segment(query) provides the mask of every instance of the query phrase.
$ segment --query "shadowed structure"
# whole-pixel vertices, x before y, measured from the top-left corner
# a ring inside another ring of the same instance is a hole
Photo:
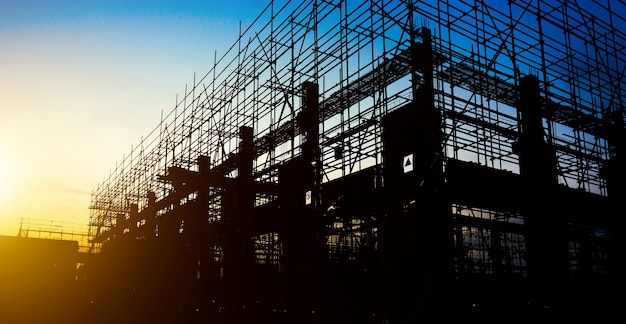
[[[590,315],[602,321],[615,311],[611,295],[622,290],[623,231],[617,224],[619,204],[624,195],[624,72],[626,68],[624,3],[590,1],[586,8],[573,1],[479,1],[318,1],[271,2],[249,28],[243,29],[232,47],[195,83],[150,135],[146,136],[92,194],[90,228],[92,258],[84,266],[80,277],[88,322],[281,323],[363,323],[474,322],[489,323],[568,320]]]

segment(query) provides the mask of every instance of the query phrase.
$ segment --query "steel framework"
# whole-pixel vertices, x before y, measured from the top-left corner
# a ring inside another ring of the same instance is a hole
[[[211,271],[200,263],[221,264],[213,278],[226,278],[238,268],[227,261],[237,244],[228,243],[234,232],[242,233],[243,255],[234,259],[271,267],[267,278],[289,272],[290,283],[298,287],[298,270],[319,275],[328,287],[350,286],[351,278],[366,279],[381,292],[382,281],[361,269],[388,262],[375,273],[390,277],[396,267],[432,279],[427,269],[450,269],[451,276],[439,278],[457,296],[459,305],[486,315],[531,304],[538,309],[556,308],[566,280],[574,279],[585,293],[616,272],[623,236],[615,224],[615,209],[624,193],[624,141],[626,52],[625,5],[622,1],[469,1],[364,0],[360,1],[302,1],[271,1],[250,27],[241,28],[238,38],[225,55],[215,56],[208,72],[196,80],[154,130],[142,139],[91,194],[90,234],[93,251],[121,251],[174,235],[184,237],[197,279]],[[398,142],[415,149],[400,157],[406,172],[419,171],[408,183],[392,172],[395,155],[408,152]],[[404,314],[410,307],[372,308],[374,322]],[[395,221],[393,215],[421,215],[426,210],[435,217],[423,223],[412,220]],[[438,246],[445,257],[419,251],[429,244],[429,239],[442,241]],[[343,287],[345,314],[356,312],[345,299],[361,300]],[[322,302],[310,296],[302,301],[314,314]],[[424,235],[423,224],[442,229],[442,236]],[[272,311],[301,307],[275,302]],[[280,290],[277,301],[301,295]],[[321,258],[322,270],[312,271],[310,263]],[[294,222],[293,215],[308,215],[308,207],[312,216]],[[223,300],[216,312],[233,305]],[[210,306],[194,300],[195,310]],[[607,297],[608,292],[599,288],[593,293]],[[201,293],[199,299],[221,300]],[[526,278],[535,278],[529,288],[525,288]],[[307,249],[306,236],[316,243]],[[410,109],[427,113],[404,113]],[[407,287],[422,287],[420,281]]]

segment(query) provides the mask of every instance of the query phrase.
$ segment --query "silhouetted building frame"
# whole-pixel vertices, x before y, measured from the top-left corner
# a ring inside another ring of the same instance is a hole
[[[589,313],[602,319],[614,310],[611,297],[620,282],[623,236],[616,211],[624,194],[624,75],[626,34],[616,26],[626,24],[614,8],[593,4],[596,15],[572,2],[520,1],[468,4],[462,2],[382,1],[319,1],[270,3],[251,27],[242,31],[232,48],[201,79],[195,81],[176,106],[92,194],[90,224],[93,252],[100,252],[86,274],[94,317],[130,322],[151,319],[230,322],[299,322],[310,319],[328,323],[404,323],[431,319],[493,322],[575,318]]]

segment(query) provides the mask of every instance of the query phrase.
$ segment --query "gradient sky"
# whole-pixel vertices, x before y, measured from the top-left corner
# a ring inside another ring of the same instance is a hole
[[[270,0],[238,1],[236,7],[227,1],[207,0],[203,1],[33,0],[10,1],[0,0],[0,235],[17,235],[21,218],[51,221],[65,231],[86,228],[88,221],[91,190],[102,181],[129,150],[159,124],[162,110],[167,113],[174,107],[177,94],[183,95],[186,84],[192,85],[194,72],[200,77],[210,69],[216,51],[219,58],[236,40],[240,23],[246,28]]]

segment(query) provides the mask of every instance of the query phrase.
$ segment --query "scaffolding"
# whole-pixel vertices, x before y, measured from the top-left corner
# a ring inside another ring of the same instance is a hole
[[[224,55],[214,55],[212,68],[196,79],[176,104],[92,192],[89,232],[94,252],[116,244],[145,241],[166,235],[166,222],[180,234],[200,232],[186,243],[208,247],[204,252],[214,264],[224,264],[223,252],[231,248],[214,236],[229,232],[219,224],[234,222],[241,230],[249,220],[250,255],[254,264],[271,266],[275,273],[305,265],[284,242],[300,242],[281,223],[285,219],[268,216],[287,210],[302,211],[286,199],[301,200],[316,211],[301,224],[284,221],[295,233],[308,224],[318,229],[324,239],[307,253],[310,262],[322,256],[328,269],[347,271],[385,258],[385,248],[406,244],[393,241],[387,218],[396,210],[379,205],[389,197],[380,194],[380,188],[390,188],[396,180],[385,171],[391,161],[388,143],[404,141],[402,132],[395,135],[392,121],[402,120],[406,107],[431,106],[436,110],[435,125],[424,123],[421,132],[406,131],[407,136],[439,134],[438,148],[417,144],[425,154],[429,168],[441,164],[442,184],[448,191],[445,215],[450,215],[451,260],[462,294],[493,306],[495,296],[471,295],[473,281],[502,290],[505,276],[508,284],[523,290],[523,280],[535,271],[543,284],[555,276],[547,267],[529,268],[529,263],[554,265],[547,255],[560,249],[556,245],[528,260],[527,254],[548,243],[548,235],[563,238],[567,247],[567,272],[574,276],[604,276],[609,272],[608,239],[616,234],[610,205],[624,192],[619,161],[623,161],[626,52],[625,5],[622,1],[492,1],[450,1],[374,0],[352,1],[307,0],[303,1],[271,1],[249,27],[241,27],[238,38]],[[568,214],[540,229],[534,214],[548,215],[558,213]],[[310,185],[305,189],[285,178],[310,176]],[[397,200],[405,215],[419,214],[411,204]],[[530,187],[551,187],[544,198],[532,195]],[[417,193],[431,176],[425,174],[415,177]],[[345,185],[373,186],[372,190],[350,187],[355,193],[347,195]],[[306,195],[295,196],[283,187],[303,189]],[[402,161],[417,162],[420,152],[414,152]],[[530,207],[531,198],[552,207]],[[416,234],[404,233],[415,242],[426,243]],[[244,201],[253,200],[253,205],[239,206],[232,199]],[[205,269],[198,256],[197,277]],[[215,271],[221,279],[226,265]],[[410,257],[420,247],[407,248]],[[235,222],[233,214],[247,215]],[[374,314],[391,313],[387,308]]]
[[[89,250],[90,246],[89,237],[86,226],[68,222],[30,218],[21,218],[17,237],[57,240],[70,241],[78,241],[80,252],[85,252]]]

